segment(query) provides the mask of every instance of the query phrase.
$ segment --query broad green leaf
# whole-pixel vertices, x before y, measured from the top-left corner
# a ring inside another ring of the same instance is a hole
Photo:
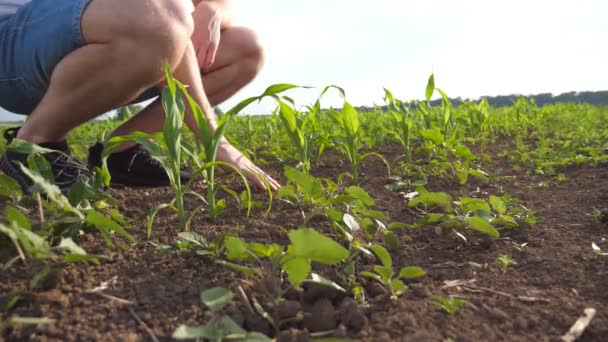
[[[320,181],[312,176],[302,172],[296,169],[286,166],[285,169],[285,174],[288,179],[293,182],[297,184],[305,195],[315,199],[322,195],[322,185]]]
[[[371,197],[365,190],[357,186],[352,186],[348,188],[347,188],[345,192],[352,197],[362,201],[366,206],[374,206],[375,204],[374,200]]]
[[[446,193],[440,192],[430,192],[422,187],[418,187],[416,191],[420,194],[408,202],[408,207],[415,207],[420,204],[424,204],[427,206],[436,206],[449,207],[450,203],[452,199],[450,195]]]
[[[243,240],[237,237],[233,236],[229,236],[224,240],[224,245],[227,251],[227,256],[228,260],[243,260],[248,258],[249,256],[248,252],[247,243]]]
[[[401,279],[395,278],[391,280],[391,287],[393,288],[393,292],[398,296],[401,295],[407,291],[407,286],[400,280]]]
[[[31,142],[19,139],[14,139],[10,144],[6,146],[6,151],[11,152],[28,155],[35,154],[42,154],[54,152],[60,152],[54,150],[42,147]]]
[[[489,205],[485,200],[477,198],[461,197],[460,200],[464,207],[466,212],[475,212],[482,211],[486,213],[491,213],[491,210]]]
[[[347,259],[349,255],[348,250],[333,240],[312,229],[306,228],[302,228],[297,230],[293,230],[289,232],[289,238],[293,246],[294,252],[296,257],[308,258],[316,262],[329,265],[337,264]]]
[[[361,228],[359,224],[353,216],[349,214],[344,214],[343,217],[343,221],[352,233],[359,231]]]
[[[73,254],[86,255],[87,255],[87,253],[84,249],[79,246],[70,238],[63,238],[58,247],[66,250]]]
[[[303,281],[307,279],[312,269],[310,262],[308,258],[301,257],[297,257],[288,260],[288,261],[282,264],[282,267],[285,272],[287,272],[289,282],[294,286],[299,286]]]
[[[0,174],[0,196],[3,196],[8,197],[16,193],[22,192],[21,191],[21,189],[18,183],[12,178],[4,174]]]
[[[311,277],[311,278],[305,281],[306,282],[314,283],[317,284],[329,287],[342,292],[346,293],[346,290],[340,286],[336,283],[318,274],[312,272]]]
[[[404,267],[400,270],[400,274],[399,276],[404,279],[413,279],[421,277],[425,275],[426,275],[426,273],[422,268],[418,267]]]
[[[411,225],[406,224],[401,222],[391,222],[390,224],[389,222],[388,229],[391,230],[399,230],[404,229],[411,228]]]
[[[492,195],[490,197],[490,202],[494,210],[498,213],[502,215],[506,212],[506,206],[503,200],[499,197]]]
[[[385,266],[377,265],[373,265],[373,269],[381,278],[385,283],[389,281],[393,278],[394,273],[393,269]]]
[[[276,257],[281,254],[283,249],[280,245],[276,244],[268,244],[268,245],[257,243],[249,243],[248,248],[252,253],[259,257],[265,257],[272,258]]]
[[[511,228],[516,228],[519,226],[515,219],[511,216],[505,215],[503,215],[491,221],[491,222],[493,226]]]
[[[435,89],[435,85],[434,74],[431,74],[428,80],[426,89],[425,96],[427,101],[430,101]]]
[[[348,136],[354,137],[358,135],[360,126],[360,123],[356,109],[349,103],[345,101],[344,105],[342,115],[343,113],[343,124]]]
[[[462,144],[460,144],[455,147],[454,151],[454,155],[457,157],[469,160],[475,160],[476,156],[472,153],[468,147]]]
[[[221,287],[214,287],[206,290],[201,293],[201,297],[202,303],[212,311],[216,311],[220,310],[233,300],[233,293],[229,290],[225,288]]]
[[[111,219],[106,217],[100,213],[92,210],[87,213],[86,222],[103,231],[107,231],[108,230],[113,231],[132,242],[136,241],[132,236],[125,231],[123,227]]]
[[[393,265],[392,263],[392,259],[389,253],[383,246],[376,244],[371,246],[369,249],[371,249],[378,258],[382,264],[383,265],[388,268],[392,269]]]
[[[196,244],[197,245],[204,248],[208,248],[208,243],[206,239],[204,237],[197,233],[193,232],[180,232],[178,235],[179,238],[185,241]]]
[[[14,207],[10,205],[6,207],[5,212],[5,219],[11,224],[13,223],[20,227],[24,229],[31,230],[31,224],[28,218],[22,213],[17,209]]]
[[[199,326],[195,327],[191,326],[181,325],[173,332],[172,337],[173,339],[182,340],[191,339],[204,338],[211,339],[218,338],[218,333],[208,326]]]
[[[437,129],[434,129],[430,130],[424,130],[420,131],[420,133],[425,140],[429,140],[430,141],[436,145],[440,146],[444,144],[445,142],[445,138],[441,131]]]
[[[475,230],[488,235],[497,239],[500,235],[498,231],[484,219],[480,217],[469,217],[466,219],[471,229]]]

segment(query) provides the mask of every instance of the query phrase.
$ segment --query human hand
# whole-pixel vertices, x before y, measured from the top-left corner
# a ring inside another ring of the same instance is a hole
[[[226,141],[219,144],[216,159],[233,165],[244,173],[247,177],[250,183],[254,185],[258,190],[263,190],[267,189],[266,184],[270,186],[270,190],[274,191],[278,190],[281,186],[278,182],[265,172],[254,164],[238,150],[228,142]]]
[[[195,26],[194,32],[191,39],[195,48],[197,58],[199,65],[203,70],[208,68],[214,63],[217,51],[220,43],[221,35],[221,27],[222,17],[221,12],[218,7],[211,2],[202,2],[197,5],[193,15]]]

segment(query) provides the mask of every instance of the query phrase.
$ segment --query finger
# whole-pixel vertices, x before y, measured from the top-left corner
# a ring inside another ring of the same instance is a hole
[[[271,176],[256,165],[252,164],[251,166],[253,171],[259,174],[264,177],[264,179],[268,181],[268,182],[274,190],[276,190],[281,187],[280,183],[273,178]]]

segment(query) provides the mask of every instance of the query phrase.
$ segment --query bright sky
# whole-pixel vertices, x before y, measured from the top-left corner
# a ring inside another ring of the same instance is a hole
[[[437,85],[453,97],[475,98],[484,95],[524,94],[608,89],[608,0],[509,0],[408,0],[232,0],[237,23],[255,29],[264,43],[267,62],[259,78],[223,106],[224,111],[246,97],[260,94],[268,86],[275,83],[289,83],[321,87],[334,83],[345,88],[348,100],[356,105],[369,105],[382,102],[383,86],[402,99],[422,98],[428,76],[434,71]],[[288,93],[301,105],[311,104],[320,90],[308,90]],[[275,107],[271,101],[249,108],[246,112],[267,112]],[[340,106],[340,101],[337,96],[327,96],[323,106]]]

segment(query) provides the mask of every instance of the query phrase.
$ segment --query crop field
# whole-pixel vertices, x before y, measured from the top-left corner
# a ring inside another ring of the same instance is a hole
[[[159,188],[108,187],[109,173],[99,168],[90,184],[75,186],[63,195],[53,184],[39,147],[19,141],[1,148],[32,151],[26,168],[34,182],[31,195],[24,195],[8,176],[0,176],[0,340],[81,341],[167,341],[177,339],[265,341],[549,341],[602,341],[608,336],[608,107],[566,103],[540,107],[522,97],[510,107],[494,107],[484,100],[454,106],[430,76],[422,101],[404,102],[385,89],[385,103],[369,110],[354,108],[340,87],[304,90],[321,94],[315,104],[295,104],[289,95],[297,86],[282,84],[271,86],[259,97],[247,99],[221,116],[219,130],[212,135],[199,108],[189,98],[184,87],[171,79],[162,96],[166,119],[163,131],[152,135],[137,133],[109,141],[105,155],[124,141],[133,140],[144,145],[166,170],[173,184]],[[251,189],[240,172],[216,159],[217,144],[223,135],[284,186],[274,193]],[[76,156],[86,161],[87,147],[104,138],[122,119],[92,122],[73,131],[68,140]],[[250,104],[264,97],[276,102],[276,111],[266,116],[237,115]],[[205,139],[194,139],[181,122],[185,106],[191,106]],[[330,111],[323,106],[323,96],[330,91],[344,96],[344,107]],[[194,181],[180,183],[179,169],[195,171]],[[582,330],[569,332],[579,318],[593,318]]]

